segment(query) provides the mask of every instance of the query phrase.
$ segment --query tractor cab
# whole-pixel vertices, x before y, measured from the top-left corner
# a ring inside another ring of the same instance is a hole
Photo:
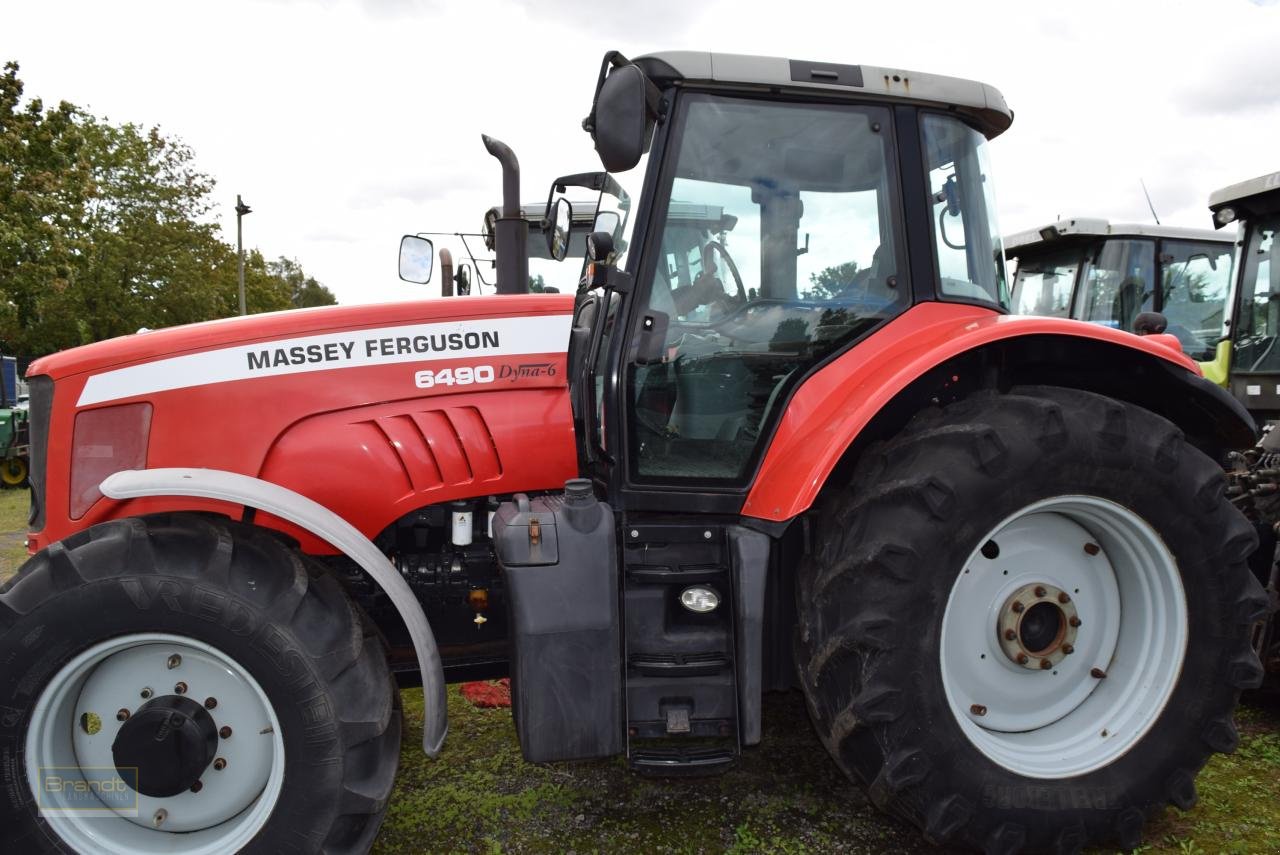
[[[1239,248],[1234,287],[1236,295],[1228,324],[1230,363],[1229,387],[1233,395],[1251,411],[1260,423],[1280,420],[1280,259],[1273,240],[1280,223],[1280,173],[1273,173],[1221,189],[1211,194],[1209,204],[1217,228],[1237,222],[1236,244]]]
[[[1014,313],[1079,319],[1133,332],[1139,314],[1159,311],[1167,321],[1167,332],[1177,337],[1185,353],[1200,362],[1205,374],[1219,384],[1225,384],[1230,352],[1225,340],[1224,323],[1230,288],[1233,241],[1210,230],[1114,223],[1101,219],[1071,218],[1006,237],[1005,252],[1016,264],[1012,292]]]

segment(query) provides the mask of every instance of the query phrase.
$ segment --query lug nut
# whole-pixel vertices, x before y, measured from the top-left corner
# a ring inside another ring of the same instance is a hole
[[[1081,620],[1076,616],[1072,616],[1068,621],[1070,626],[1074,628],[1081,626]]]
[[[1046,658],[1042,658],[1039,663],[1041,670],[1047,670],[1052,668],[1052,663],[1050,659]]]
[[[219,731],[219,736],[223,739],[227,739],[231,737],[232,733],[232,729],[228,726],[224,725]]]
[[[1017,636],[1016,631],[1011,628],[1006,630],[1004,634],[1004,638],[1009,641],[1015,640]]]
[[[173,654],[168,657],[167,664],[168,669],[172,670],[180,666],[182,661],[181,656],[177,654]]]
[[[181,681],[176,684],[174,688],[174,692],[179,695],[182,695],[186,693],[188,689],[187,683]]]
[[[140,697],[145,700],[151,698],[154,694],[152,689],[148,687],[144,687],[140,692]]]
[[[131,714],[129,710],[125,708],[121,708],[117,713],[116,717],[118,721],[124,722],[129,718]]]
[[[983,705],[974,703],[970,709],[971,713],[976,716],[985,716],[987,712],[987,707]]]
[[[167,818],[167,812],[164,808],[156,811],[153,817],[153,824],[156,828],[160,827]]]
[[[1074,649],[1073,645],[1069,644],[1063,644],[1061,648],[1064,654],[1069,655],[1074,654]]]
[[[197,793],[201,791],[203,787],[202,781],[198,780],[191,785],[190,790],[193,793]]]
[[[1038,586],[1034,589],[1034,593],[1037,598],[1042,598],[1046,596],[1047,590],[1042,586]]]
[[[1025,653],[1019,652],[1016,657],[1017,664],[1024,665],[1029,661],[1029,657]]]
[[[217,702],[216,698],[212,697],[208,697],[204,702],[204,708],[211,710],[217,707]]]
[[[1098,679],[1103,679],[1107,676],[1105,670],[1104,672],[1101,668],[1093,667],[1090,672],[1091,677]]]
[[[214,760],[213,764],[213,768],[218,771],[224,770],[228,762],[223,758],[219,757]]]
[[[1070,598],[1068,594],[1064,591],[1059,593],[1058,598],[1059,603],[1064,604],[1070,602]]]
[[[1097,555],[1100,551],[1100,547],[1095,543],[1089,542],[1084,544],[1084,549],[1085,553],[1091,556]]]
[[[1016,613],[1020,613],[1024,611],[1025,607],[1023,603],[1019,601],[1015,601],[1011,606],[1011,610]]]

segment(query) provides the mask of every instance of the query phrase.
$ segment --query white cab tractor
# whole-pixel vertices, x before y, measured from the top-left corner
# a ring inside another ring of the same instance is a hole
[[[1267,587],[1273,618],[1255,626],[1253,643],[1266,669],[1268,690],[1280,691],[1280,635],[1274,615],[1280,607],[1280,568],[1277,564],[1277,535],[1280,530],[1280,432],[1274,429],[1280,418],[1280,264],[1274,240],[1280,221],[1280,171],[1219,189],[1210,195],[1209,206],[1215,227],[1222,228],[1234,224],[1237,253],[1231,291],[1233,296],[1225,325],[1229,346],[1229,388],[1266,431],[1256,448],[1230,455],[1228,495],[1257,528],[1261,544],[1250,562],[1255,574]]]
[[[1189,356],[1197,360],[1208,379],[1225,386],[1231,357],[1224,320],[1229,299],[1234,242],[1231,236],[1209,230],[1156,225],[1114,224],[1104,219],[1075,217],[1012,235],[1005,239],[1006,256],[1016,263],[1011,306],[1013,313],[1073,318],[1131,331],[1142,313],[1162,313],[1168,326],[1163,331],[1176,336]]]

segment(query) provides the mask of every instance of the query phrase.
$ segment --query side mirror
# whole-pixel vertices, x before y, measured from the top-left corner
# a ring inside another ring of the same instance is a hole
[[[548,217],[547,240],[549,255],[554,261],[562,261],[568,253],[572,226],[572,207],[568,200],[562,197],[556,200],[551,209]]]
[[[470,295],[471,289],[471,269],[470,265],[464,264],[458,268],[454,278],[455,286],[455,293],[460,296]]]
[[[597,214],[592,230],[594,232],[606,232],[612,235],[617,235],[622,220],[616,211],[602,211]]]
[[[427,284],[432,274],[434,254],[432,240],[412,235],[404,235],[401,241],[399,256],[399,276],[402,280],[417,284]]]
[[[647,87],[652,86],[636,65],[623,65],[612,70],[598,88],[596,101],[590,121],[593,140],[603,166],[608,172],[624,172],[634,167],[647,148],[652,128],[647,101]]]

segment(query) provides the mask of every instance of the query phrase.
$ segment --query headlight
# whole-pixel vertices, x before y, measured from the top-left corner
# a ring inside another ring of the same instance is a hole
[[[120,471],[146,468],[146,456],[153,405],[145,402],[99,408],[81,412],[76,416],[73,437],[70,482],[70,514],[72,519],[80,519],[102,495],[97,487],[106,477]]]

